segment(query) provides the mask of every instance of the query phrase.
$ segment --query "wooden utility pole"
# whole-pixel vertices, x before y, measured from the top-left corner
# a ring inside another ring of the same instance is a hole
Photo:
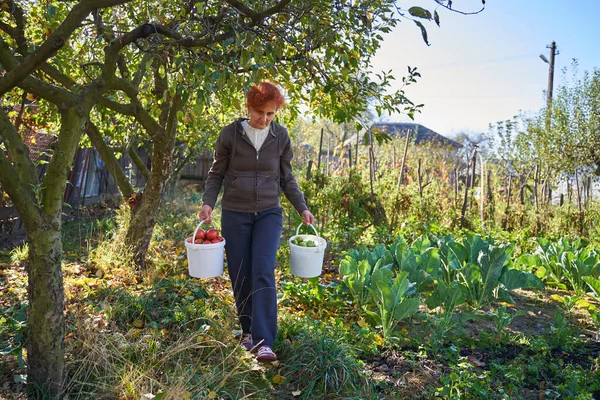
[[[551,111],[553,91],[554,70],[555,60],[555,56],[558,54],[556,42],[554,40],[550,46],[546,46],[550,49],[550,56],[549,60],[544,56],[540,54],[540,58],[545,62],[549,64],[548,84],[546,104],[546,129],[548,130],[550,126],[551,116]]]
[[[553,41],[550,47],[549,73],[548,82],[547,105],[549,111],[551,110],[551,106],[553,93],[553,85],[554,73],[555,57],[557,53],[557,46],[555,41]]]

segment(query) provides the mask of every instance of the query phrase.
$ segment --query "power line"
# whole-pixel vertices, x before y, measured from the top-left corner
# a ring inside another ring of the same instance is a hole
[[[450,68],[460,67],[485,64],[504,62],[530,58],[535,58],[539,55],[533,53],[531,54],[518,55],[512,56],[500,57],[483,60],[467,62],[458,62],[426,66],[418,66],[418,68],[422,70],[427,69]]]

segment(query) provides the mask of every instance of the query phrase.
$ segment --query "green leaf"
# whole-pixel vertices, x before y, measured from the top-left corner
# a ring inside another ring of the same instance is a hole
[[[428,41],[428,35],[426,29],[423,24],[419,21],[414,21],[416,25],[420,28],[424,42],[429,46],[430,45]]]
[[[535,274],[538,278],[543,279],[547,274],[547,269],[544,267],[540,267],[536,270]]]
[[[592,290],[593,294],[593,296],[599,300],[600,300],[600,279],[595,278],[591,276],[586,276],[582,278],[588,285]]]
[[[440,281],[435,290],[426,299],[425,304],[432,310],[438,307],[443,307],[446,314],[447,313],[451,313],[455,307],[465,302],[464,287],[460,283],[454,282],[448,287],[444,281]]]
[[[417,312],[420,303],[418,297],[409,298],[405,299],[396,307],[394,311],[394,315],[395,319],[399,321],[407,318],[413,315]]]
[[[47,8],[49,18],[52,19],[53,19],[56,14],[57,8],[55,6],[51,5],[50,4]]]
[[[544,289],[544,284],[540,278],[529,272],[512,269],[506,269],[500,278],[500,282],[508,291],[513,290],[519,288],[525,288]]]
[[[413,6],[408,10],[411,15],[418,18],[421,18],[429,20],[433,17],[432,16],[431,12],[427,10],[417,6]]]

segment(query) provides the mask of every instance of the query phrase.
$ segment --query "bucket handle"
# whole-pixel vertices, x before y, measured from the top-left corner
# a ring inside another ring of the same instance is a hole
[[[308,225],[313,229],[318,239],[319,238],[320,240],[320,237],[315,227],[311,224]],[[299,223],[301,224],[297,227],[296,234],[297,237],[299,234],[299,230],[303,223]]]
[[[205,222],[205,220],[202,220],[197,226],[192,237],[193,238],[195,238],[198,230]],[[215,228],[216,228],[216,225],[211,220],[211,223],[209,225]]]

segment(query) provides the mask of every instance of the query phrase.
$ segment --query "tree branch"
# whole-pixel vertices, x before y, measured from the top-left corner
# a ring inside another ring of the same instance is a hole
[[[67,171],[71,169],[77,145],[83,131],[85,122],[91,105],[83,103],[64,109],[59,109],[61,117],[61,126],[57,141],[55,146],[53,155],[48,165],[47,171],[43,178],[42,186],[41,205],[43,214],[50,217],[57,215],[60,216],[60,211],[63,205],[63,200],[66,184],[65,176]]]
[[[240,1],[236,0],[226,0],[227,3],[238,10],[243,14],[249,16],[252,20],[257,21],[264,19],[267,17],[277,13],[284,9],[292,0],[283,0],[278,3],[274,6],[259,13],[254,10]]]
[[[150,175],[150,173],[146,166],[141,159],[133,147],[134,146],[128,146],[127,151],[127,153],[145,178],[148,180]]]
[[[86,132],[95,149],[97,150],[112,176],[115,180],[123,198],[129,198],[134,191],[135,190],[127,178],[112,150],[108,147],[104,141],[101,133],[97,127],[88,119],[86,126]]]
[[[154,137],[161,128],[154,118],[145,110],[139,102],[133,102],[129,104],[124,104],[112,101],[103,97],[98,99],[98,104],[124,115],[133,116],[140,124],[140,125],[146,129],[150,137]]]
[[[78,101],[77,97],[65,89],[52,85],[32,76],[28,76],[19,83],[20,86],[29,92],[34,94],[38,97],[46,99],[55,104],[64,104],[75,103]],[[12,54],[6,43],[1,37],[0,40],[0,63],[9,73],[20,68],[21,66],[16,58]]]
[[[26,226],[30,227],[41,223],[41,217],[35,203],[33,189],[38,183],[34,165],[29,159],[27,148],[21,140],[12,123],[4,111],[0,107],[0,137],[8,149],[13,162],[9,160],[4,151],[0,150],[0,185],[4,189],[11,199],[22,218]],[[19,143],[14,143],[17,138]]]
[[[445,8],[453,12],[464,15],[472,15],[480,13],[485,9],[485,0],[482,1],[483,6],[480,10],[472,12],[465,12],[458,10],[452,8],[452,0],[434,0],[435,2],[444,8]]]
[[[26,185],[35,185],[39,183],[37,178],[36,169],[29,157],[29,149],[22,140],[19,134],[11,121],[3,110],[0,110],[0,125],[2,129],[0,131],[0,137],[4,143],[13,162],[14,166],[18,172],[18,176],[22,183]]]
[[[59,49],[63,47],[67,40],[75,30],[79,27],[81,23],[93,9],[113,6],[131,1],[132,0],[84,0],[75,5],[64,20],[59,26],[48,38],[45,42],[32,53],[26,56],[18,69],[14,69],[3,76],[0,80],[0,96],[3,95],[21,82],[35,70],[42,63],[55,54]]]
[[[139,88],[139,86],[144,75],[147,65],[147,63],[151,60],[152,56],[151,54],[145,53],[140,61],[140,63],[136,72],[133,79],[132,84],[135,88]]]

